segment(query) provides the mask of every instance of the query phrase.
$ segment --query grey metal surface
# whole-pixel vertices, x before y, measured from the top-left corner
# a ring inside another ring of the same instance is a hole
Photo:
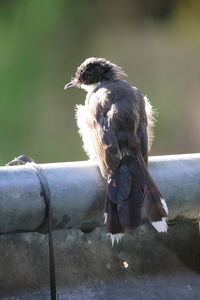
[[[86,162],[47,164],[41,165],[47,177],[51,191],[53,208],[54,228],[68,228],[68,230],[54,230],[54,237],[56,269],[59,299],[82,300],[98,300],[163,299],[200,299],[200,259],[199,226],[192,220],[199,220],[200,206],[200,154],[152,157],[150,161],[150,170],[168,203],[170,211],[170,220],[175,219],[174,225],[169,226],[168,234],[160,234],[155,231],[148,222],[133,232],[129,232],[119,245],[111,246],[110,240],[106,235],[102,217],[102,211],[104,200],[105,187],[95,164],[91,162]],[[0,236],[0,299],[9,300],[22,299],[26,300],[49,299],[48,252],[48,239],[46,235],[35,233],[19,233]],[[40,187],[37,177],[30,166],[21,166],[17,167],[0,167],[0,231],[23,230],[32,230],[42,222],[44,217],[45,207],[40,191]],[[95,229],[88,234],[84,233],[76,228]]]
[[[88,161],[84,162],[58,163],[41,165],[48,180],[51,192],[51,197],[53,217],[53,225],[54,229],[74,228],[81,228],[89,230],[98,226],[103,225],[102,212],[104,201],[105,185],[94,162]],[[19,230],[33,230],[39,226],[44,219],[45,211],[44,199],[40,193],[40,185],[37,177],[31,166],[0,167],[0,232],[7,232]],[[151,157],[149,166],[151,173],[167,201],[170,211],[169,220],[173,219],[179,216],[191,219],[198,219],[200,215],[199,194],[200,196],[200,154],[191,154],[187,155],[182,155]]]

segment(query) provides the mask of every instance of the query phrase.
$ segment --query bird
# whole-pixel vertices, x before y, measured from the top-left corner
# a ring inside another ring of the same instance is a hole
[[[104,58],[90,57],[85,60],[76,70],[75,75],[70,82],[65,85],[64,90],[73,87],[78,87],[84,89],[87,93],[84,105],[76,105],[76,116],[78,128],[83,141],[83,148],[90,159],[95,159],[99,167],[102,176],[105,180],[106,184],[106,193],[104,210],[103,214],[105,223],[107,230],[107,234],[111,237],[112,245],[116,242],[118,243],[124,235],[127,229],[135,229],[141,225],[141,216],[143,207],[153,227],[159,232],[167,232],[168,227],[167,222],[168,208],[165,200],[155,183],[148,170],[148,153],[151,147],[154,137],[153,130],[155,117],[154,110],[148,98],[141,93],[136,87],[130,85],[124,78],[126,75],[122,68],[115,64]]]

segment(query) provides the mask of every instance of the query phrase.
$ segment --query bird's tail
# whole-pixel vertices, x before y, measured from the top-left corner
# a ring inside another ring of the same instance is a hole
[[[145,208],[147,215],[155,229],[160,232],[167,232],[167,227],[166,218],[168,214],[167,206],[163,197],[156,186],[148,171],[143,158],[140,152],[136,152],[133,157],[125,156],[122,160],[119,167],[108,181],[106,203],[104,213],[106,226],[108,234],[111,235],[113,244],[115,240],[118,242],[125,232],[125,228],[134,229],[140,225],[141,221],[141,215],[142,205]]]
[[[166,221],[168,214],[168,208],[164,198],[158,189],[150,174],[149,173],[144,161],[143,156],[142,158],[141,152],[138,152],[136,157],[141,169],[147,185],[145,190],[144,197],[144,207],[148,217],[152,224],[155,229],[159,232],[167,232],[168,227]]]

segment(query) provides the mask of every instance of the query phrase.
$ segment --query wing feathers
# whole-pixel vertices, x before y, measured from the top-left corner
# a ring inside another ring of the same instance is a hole
[[[115,133],[111,126],[108,126],[108,122],[104,117],[104,122],[97,122],[92,126],[91,131],[93,139],[94,146],[96,150],[97,159],[101,170],[102,176],[105,178],[107,178],[109,174],[110,174],[117,169],[120,163],[122,157],[118,144]]]
[[[109,198],[112,202],[117,203],[125,199],[127,199],[130,193],[132,178],[127,166],[122,164],[114,173],[113,175],[108,182],[108,190],[107,188]]]

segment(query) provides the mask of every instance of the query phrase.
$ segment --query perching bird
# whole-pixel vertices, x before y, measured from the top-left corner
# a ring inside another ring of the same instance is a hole
[[[133,229],[137,228],[140,224],[141,220],[141,210],[144,205],[149,220],[158,232],[167,232],[167,226],[166,219],[168,212],[166,202],[156,186],[147,168],[148,158],[148,150],[151,146],[153,135],[152,131],[154,118],[152,107],[147,97],[144,97],[138,89],[129,85],[125,80],[121,80],[122,76],[126,75],[120,67],[103,58],[96,58],[92,57],[85,60],[77,69],[75,76],[70,83],[65,85],[65,89],[74,86],[79,87],[87,91],[87,95],[85,101],[85,105],[77,105],[76,110],[77,123],[83,140],[84,148],[90,159],[96,159],[102,175],[106,179],[107,185],[107,192],[104,211],[104,216],[108,234],[111,234],[112,244],[115,240],[118,242],[124,234],[126,228]]]

